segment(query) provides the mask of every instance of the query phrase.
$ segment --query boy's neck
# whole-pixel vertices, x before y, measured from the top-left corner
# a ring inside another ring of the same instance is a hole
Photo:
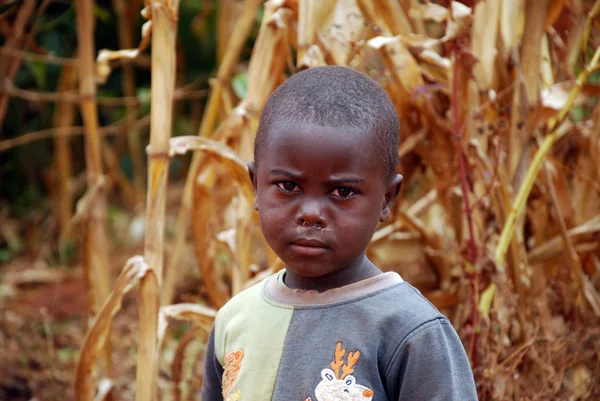
[[[284,278],[284,282],[287,287],[300,290],[315,290],[319,292],[323,292],[328,290],[345,286],[382,274],[382,271],[378,268],[364,255],[349,266],[324,276],[316,277],[312,277],[300,276],[287,269]]]

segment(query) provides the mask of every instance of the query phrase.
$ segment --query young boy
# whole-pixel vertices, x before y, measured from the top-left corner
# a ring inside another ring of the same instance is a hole
[[[464,349],[450,322],[414,288],[394,272],[382,273],[364,254],[377,225],[389,217],[391,207],[401,188],[402,176],[395,173],[398,161],[399,121],[393,106],[384,91],[371,78],[345,67],[316,67],[293,75],[272,94],[263,111],[255,144],[255,161],[248,164],[255,193],[255,207],[259,213],[263,233],[269,245],[285,264],[285,270],[235,296],[219,312],[209,339],[206,358],[202,401],[246,401],[447,400],[468,401],[477,399],[474,381]]]

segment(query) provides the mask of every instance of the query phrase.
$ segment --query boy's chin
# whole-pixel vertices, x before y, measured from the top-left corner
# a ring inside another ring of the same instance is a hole
[[[310,278],[318,278],[327,275],[336,271],[337,269],[331,266],[320,264],[301,263],[303,264],[297,263],[286,263],[286,271],[291,272],[298,276]]]

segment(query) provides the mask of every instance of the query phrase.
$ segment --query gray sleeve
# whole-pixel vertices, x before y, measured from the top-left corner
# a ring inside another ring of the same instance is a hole
[[[221,388],[223,369],[218,360],[215,354],[214,341],[215,332],[213,325],[208,341],[205,355],[204,374],[201,395],[201,401],[224,401],[221,392]]]
[[[474,380],[468,359],[463,346],[457,334],[447,319],[439,317],[420,326],[409,334],[399,345],[388,367],[385,375],[388,394],[391,400],[406,401],[410,400],[465,401],[478,400]]]

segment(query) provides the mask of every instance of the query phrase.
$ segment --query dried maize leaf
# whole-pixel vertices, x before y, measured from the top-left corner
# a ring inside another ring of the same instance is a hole
[[[129,259],[115,283],[112,291],[99,312],[95,317],[84,339],[75,370],[74,379],[74,383],[76,399],[82,401],[91,401],[95,392],[93,385],[93,372],[99,355],[110,333],[110,329],[113,318],[121,308],[123,298],[147,273],[153,273],[152,269],[147,265],[142,256],[136,256]]]
[[[215,138],[237,148],[240,156],[246,160],[250,160],[252,156],[253,143],[258,125],[258,116],[269,94],[282,82],[285,65],[286,55],[289,51],[287,41],[289,28],[287,21],[292,13],[289,9],[279,8],[265,16],[255,45],[252,54],[248,70],[248,93],[246,99],[239,104],[228,118],[220,125],[215,134]]]
[[[247,166],[237,155],[232,149],[219,142],[205,138],[194,136],[180,136],[169,139],[170,147],[169,155],[172,157],[177,154],[182,155],[190,151],[201,151],[205,152],[218,161],[230,172],[234,182],[238,184],[242,193],[250,203],[254,197],[251,183],[248,176]]]
[[[589,150],[589,154],[583,150],[578,153],[574,170],[578,173],[575,174],[571,183],[573,204],[575,209],[575,220],[577,224],[583,223],[593,216],[600,213],[600,174],[600,106],[596,106],[592,123],[584,128],[579,128],[586,139],[584,143],[589,146],[584,147]]]
[[[502,0],[500,7],[500,25],[499,29],[500,33],[500,40],[502,52],[500,55],[501,60],[507,62],[514,47],[518,45],[523,32],[524,22],[524,0]]]
[[[566,6],[568,6],[569,0],[551,0],[548,9],[546,20],[546,28],[552,25],[556,22]]]
[[[171,367],[171,371],[173,394],[173,401],[181,401],[182,397],[181,384],[183,377],[183,367],[185,352],[189,344],[195,340],[199,340],[206,344],[208,336],[203,328],[197,327],[191,327],[186,333],[183,338],[179,341],[172,360]],[[184,397],[183,399],[188,399]]]
[[[494,80],[495,64],[495,60],[497,53],[496,45],[498,33],[498,20],[500,13],[500,0],[485,0],[477,3],[474,13],[471,40],[473,53],[477,56],[479,62],[474,66],[473,71],[480,90],[486,90],[492,87]]]
[[[373,0],[356,0],[356,3],[359,10],[364,19],[365,26],[369,27],[372,34],[377,35],[388,36],[392,36],[393,34],[389,27],[388,27],[381,14],[377,13]]]
[[[549,240],[535,247],[528,253],[527,258],[530,264],[540,263],[556,256],[564,252],[564,241],[560,235],[557,235]],[[573,244],[575,245],[592,240],[594,235],[597,235],[600,231],[600,214],[586,223],[572,229],[567,232]]]
[[[248,92],[246,100],[239,106],[247,110],[252,117],[248,121],[246,128],[240,135],[240,144],[239,155],[245,160],[251,160],[253,153],[253,145],[258,125],[258,116],[272,91],[284,80],[284,72],[289,51],[288,39],[289,35],[289,20],[292,14],[291,10],[283,8],[277,10],[273,15],[264,21],[259,32],[257,40],[253,49],[248,69]]]
[[[441,56],[435,51],[429,49],[425,49],[419,52],[414,52],[416,58],[423,62],[420,65],[422,74],[430,80],[448,86],[449,77],[450,75],[451,63],[450,59]]]
[[[446,32],[439,42],[445,42],[454,39],[467,33],[468,32],[473,18],[471,9],[463,4],[456,1],[451,2],[451,18],[447,20]]]
[[[526,2],[525,17],[525,26],[520,56],[521,60],[521,66],[525,85],[529,107],[537,106],[539,90],[541,61],[541,49],[542,37],[544,33],[549,0],[540,0],[532,1],[530,0]]]
[[[450,12],[449,9],[433,2],[429,2],[425,4],[418,3],[411,5],[409,12],[409,16],[414,19],[418,19],[432,21],[439,23],[445,22],[450,16]]]
[[[402,42],[399,37],[384,37],[380,36],[367,41],[369,47],[378,51],[391,75],[394,79],[401,87],[406,95],[410,97],[417,93],[419,87],[425,84],[421,74],[420,67],[410,52]]]
[[[384,271],[397,271],[407,281],[421,289],[434,289],[437,285],[437,275],[431,267],[429,259],[425,252],[425,247],[421,235],[417,233],[396,233],[389,236],[386,241],[380,241],[374,244],[369,245],[367,252],[368,257]]]
[[[360,10],[364,10],[370,13],[364,15],[371,17],[373,13],[381,18],[385,23],[388,31],[393,35],[406,35],[413,32],[409,19],[397,0],[358,0],[357,3]],[[369,5],[365,4],[367,3],[372,3]]]
[[[298,69],[302,70],[318,66],[325,66],[326,64],[325,59],[321,50],[318,45],[311,45],[308,49],[302,58],[298,61]]]
[[[216,29],[217,41],[217,63],[220,64],[225,54],[234,29],[243,13],[245,5],[245,0],[223,0],[217,3],[217,25]],[[206,16],[200,21],[194,19],[194,25],[198,26],[201,29],[206,29]]]
[[[316,40],[316,35],[326,21],[330,19],[332,14],[335,9],[337,0],[302,0],[299,5],[297,33],[298,50],[297,55],[299,63],[310,46],[314,45]]]
[[[331,16],[330,21],[322,26],[318,33],[319,41],[330,57],[333,63],[337,65],[348,65],[354,56],[355,52],[353,44],[365,38],[364,31],[364,21],[354,0],[338,0],[337,4]]]
[[[541,52],[541,65],[540,69],[541,81],[541,87],[545,89],[546,88],[551,87],[554,83],[554,75],[551,60],[548,35],[542,35]]]
[[[541,105],[545,108],[558,111],[564,108],[567,104],[569,98],[569,94],[573,89],[576,84],[576,80],[569,80],[567,81],[563,81],[553,85],[546,89],[543,89],[540,94],[541,100]],[[600,96],[600,84],[583,84],[580,91],[574,99],[573,106],[580,106],[589,102],[593,97]]]
[[[229,292],[224,283],[215,278],[214,265],[215,249],[212,239],[212,233],[210,228],[211,218],[213,212],[211,195],[206,185],[202,183],[195,183],[193,190],[193,206],[191,214],[192,238],[193,236],[195,254],[204,288],[212,305],[216,308],[222,307],[230,297]]]

